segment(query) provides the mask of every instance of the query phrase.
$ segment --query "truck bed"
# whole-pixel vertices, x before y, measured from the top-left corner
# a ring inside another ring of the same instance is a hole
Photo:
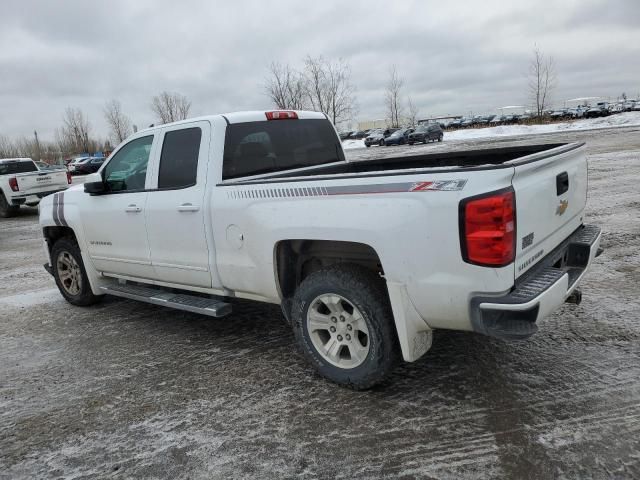
[[[298,178],[302,179],[313,176],[331,177],[344,175],[357,176],[366,176],[402,174],[408,170],[437,169],[441,172],[446,171],[463,169],[468,170],[513,167],[515,165],[539,160],[581,147],[582,143],[555,143],[549,144],[515,146],[487,149],[431,153],[419,155],[412,155],[348,162],[333,163],[320,166],[262,175],[260,179],[254,177],[246,181],[259,182],[269,179]],[[232,182],[243,182],[240,177]]]

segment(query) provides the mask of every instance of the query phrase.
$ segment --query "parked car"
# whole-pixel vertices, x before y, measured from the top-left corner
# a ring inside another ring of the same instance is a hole
[[[348,132],[339,132],[339,137],[341,140],[345,140],[351,138],[351,135],[355,132],[351,131],[346,131]]]
[[[350,139],[362,139],[366,138],[371,131],[371,129],[367,129],[369,130],[362,130],[354,132],[352,134],[350,137]]]
[[[374,130],[366,137],[364,142],[366,147],[370,147],[371,145],[375,145],[384,146],[386,137],[390,136],[393,133],[399,129],[397,128],[388,128],[386,129],[380,129]]]
[[[441,142],[443,139],[443,131],[439,124],[435,123],[432,124],[420,125],[408,136],[408,140],[409,145],[416,143],[421,142],[426,144],[429,141],[436,141]]]
[[[94,157],[80,163],[75,166],[75,174],[86,174],[93,173],[99,170],[103,163],[105,159],[104,157]]]
[[[244,304],[227,300],[246,298],[280,306],[303,355],[322,376],[350,388],[367,389],[387,378],[400,358],[413,363],[429,350],[435,329],[471,331],[507,340],[526,339],[542,328],[551,333],[558,323],[542,321],[566,302],[579,303],[579,283],[600,251],[601,230],[584,222],[587,193],[587,166],[584,144],[523,145],[467,151],[347,162],[333,126],[322,112],[258,111],[215,115],[157,126],[136,132],[114,151],[101,170],[65,192],[44,197],[39,212],[46,267],[66,302],[86,308],[106,294],[216,317],[230,315]],[[96,329],[92,333],[97,340],[102,333]]]
[[[597,105],[587,110],[584,115],[587,118],[602,117],[610,115],[611,113],[608,108],[609,106],[607,102],[598,102]]]
[[[568,118],[570,116],[569,111],[570,110],[564,109],[554,110],[550,115],[551,119],[555,120]]]
[[[461,121],[460,127],[465,128],[469,127],[473,125],[473,117],[463,117],[463,118]]]
[[[503,123],[505,119],[505,116],[503,115],[496,115],[489,121],[490,125],[494,126],[499,125]]]
[[[463,120],[463,117],[455,119],[449,123],[448,128],[454,129],[459,128],[460,128]]]
[[[34,161],[29,158],[10,158],[8,159],[0,159],[0,217],[6,218],[15,215],[21,205],[34,206],[38,205],[43,197],[67,189],[72,179],[65,170],[40,170]]]
[[[387,137],[386,137],[384,141],[386,146],[393,145],[403,145],[407,143],[408,138],[409,134],[415,130],[412,128],[402,128],[397,130]]]
[[[65,168],[64,166],[53,164],[49,164],[45,162],[41,161],[34,161],[34,162],[37,166],[39,170],[43,171],[60,170],[64,170]]]
[[[81,157],[69,163],[67,167],[69,172],[73,175],[79,174],[80,173],[79,166],[91,160],[94,157]]]

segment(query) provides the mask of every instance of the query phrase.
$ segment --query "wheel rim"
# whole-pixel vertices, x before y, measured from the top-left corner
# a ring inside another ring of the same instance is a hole
[[[345,369],[354,368],[362,364],[368,356],[370,346],[368,329],[364,318],[359,310],[348,300],[338,294],[324,294],[317,297],[311,304],[307,312],[307,329],[313,345],[323,359],[333,365]]]
[[[82,286],[82,276],[79,264],[71,254],[65,250],[59,253],[57,260],[57,269],[58,277],[62,286],[67,293],[74,296],[80,293]]]

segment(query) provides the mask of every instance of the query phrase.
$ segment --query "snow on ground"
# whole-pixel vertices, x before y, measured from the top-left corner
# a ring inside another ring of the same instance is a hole
[[[445,131],[445,140],[466,140],[479,138],[535,134],[561,132],[575,130],[583,130],[605,128],[609,128],[619,126],[629,126],[640,125],[640,112],[625,112],[618,114],[612,115],[608,117],[576,120],[549,124],[537,125],[509,125],[481,128],[463,129],[449,132]],[[343,149],[364,148],[364,140],[347,140],[343,142]]]

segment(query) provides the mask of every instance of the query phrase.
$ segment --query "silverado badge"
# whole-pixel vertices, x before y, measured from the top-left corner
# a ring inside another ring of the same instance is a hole
[[[561,200],[556,210],[556,215],[560,215],[559,216],[563,215],[566,210],[568,207],[568,200]]]

